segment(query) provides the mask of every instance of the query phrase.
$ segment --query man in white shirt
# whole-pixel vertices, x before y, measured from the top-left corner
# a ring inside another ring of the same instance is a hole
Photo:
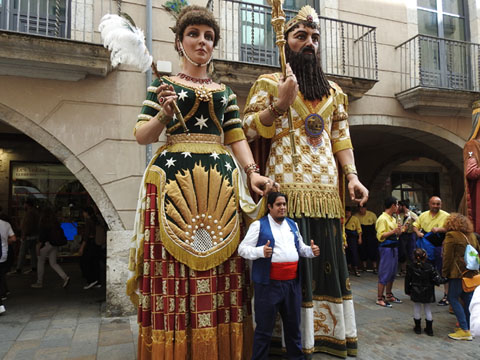
[[[268,359],[268,355],[272,333],[274,328],[276,315],[279,311],[282,319],[288,359],[304,359],[302,348],[300,327],[301,289],[298,273],[298,264],[299,256],[312,258],[319,255],[319,248],[312,239],[309,247],[305,244],[295,222],[287,217],[287,200],[286,195],[276,192],[271,192],[267,199],[268,215],[251,224],[247,233],[238,250],[239,255],[248,260],[253,260],[252,275],[255,292],[255,298],[254,302],[256,327],[254,337],[253,352],[252,359]]]
[[[16,239],[15,235],[9,223],[5,221],[0,219],[0,315],[5,312],[5,308],[2,299],[6,298],[7,287],[6,284],[7,261],[8,253],[8,244],[13,243]]]

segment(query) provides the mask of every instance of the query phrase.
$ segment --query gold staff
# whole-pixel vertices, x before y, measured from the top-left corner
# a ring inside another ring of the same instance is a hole
[[[271,24],[275,31],[276,35],[276,44],[279,50],[281,67],[282,72],[284,79],[286,76],[286,68],[285,45],[286,41],[284,36],[285,18],[285,14],[283,10],[283,0],[268,0],[268,2],[272,7],[272,17]],[[295,171],[296,171],[300,162],[300,154],[297,154],[296,148],[295,137],[295,132],[292,119],[291,108],[289,107],[287,111],[289,130],[289,134],[292,152],[292,158]]]

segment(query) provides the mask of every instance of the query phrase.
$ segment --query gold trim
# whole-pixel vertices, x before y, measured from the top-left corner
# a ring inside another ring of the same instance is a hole
[[[138,128],[139,128],[147,122],[149,121],[147,120],[138,120],[133,130],[134,137],[136,134],[136,132]]]
[[[142,104],[143,106],[147,106],[154,109],[158,111],[160,111],[162,108],[159,104],[153,101],[149,100],[144,100]]]
[[[236,207],[236,196],[232,185],[221,186],[222,176],[213,166],[207,173],[201,165],[195,165],[191,175],[190,171],[176,174],[177,181],[166,184],[162,190],[158,192],[159,212],[159,229],[164,247],[176,259],[192,269],[199,271],[208,270],[217,266],[229,258],[237,248],[240,239],[239,218],[235,215]],[[193,248],[195,241],[191,241],[192,245],[183,239],[188,239],[192,235],[187,235],[183,229],[187,228],[186,223],[192,227],[189,233],[195,228],[202,214],[211,214],[212,218],[202,220],[206,227],[211,222],[218,221],[218,225],[222,225],[225,237],[217,240],[218,244],[212,238],[212,247],[201,252]],[[168,220],[170,218],[184,222],[182,229],[173,222]],[[165,190],[169,193],[171,201],[165,202]],[[181,188],[196,190],[185,193]]]
[[[156,92],[156,90],[159,88],[155,86],[148,86],[147,88],[147,92],[157,93]]]
[[[218,154],[231,154],[223,145],[214,143],[177,143],[169,146],[166,145],[160,148],[161,150],[160,152],[166,149],[170,152],[189,152],[193,154],[208,154],[214,151]]]
[[[152,117],[153,119],[153,116],[146,114],[139,114],[137,117],[138,121],[139,120],[149,121]]]
[[[231,125],[240,124],[242,123],[242,120],[239,118],[233,118],[235,119],[231,119],[223,123],[223,127],[227,127]]]
[[[213,99],[211,97],[208,103],[209,114],[217,128],[220,133],[224,132],[223,131],[223,129],[219,119],[217,117],[215,111]]]
[[[301,217],[303,216],[315,218],[341,218],[343,213],[342,204],[338,193],[338,189],[335,185],[331,185],[314,183],[280,183],[280,187],[287,196],[289,200],[288,217]]]
[[[258,134],[262,137],[269,139],[273,138],[275,135],[276,129],[274,121],[271,126],[267,126],[261,123],[261,121],[259,117],[259,113],[255,113],[254,116],[254,123],[255,123]]]
[[[314,306],[313,302],[302,302],[302,303],[301,307],[306,308],[313,308]]]
[[[332,145],[332,153],[335,154],[340,151],[342,150],[349,149],[353,149],[353,146],[350,139],[346,139],[336,142],[335,141]]]
[[[341,345],[346,345],[346,339],[341,340],[330,336],[324,335],[315,335],[314,338],[316,340],[321,340],[330,342],[334,344]]]
[[[231,93],[233,94],[230,94],[228,98],[228,102],[230,102],[238,97],[237,96],[235,93]]]
[[[314,301],[324,301],[333,303],[337,304],[341,304],[346,300],[351,300],[353,299],[352,295],[346,295],[341,297],[343,298],[338,298],[326,295],[313,295],[313,297],[312,297]]]
[[[231,144],[238,141],[245,140],[246,138],[244,131],[240,128],[235,128],[226,132],[224,136],[224,143],[227,145]]]
[[[221,144],[221,137],[217,135],[209,134],[193,133],[188,134],[183,134],[167,135],[167,145],[169,146],[174,145],[180,143],[196,143]]]
[[[193,91],[202,86],[195,86],[195,87],[184,84],[174,80],[169,76],[162,76],[166,79],[172,83],[185,88],[189,89]],[[226,87],[226,85],[222,83],[220,83],[220,88],[218,89],[212,89],[204,87],[211,93],[225,91]]]
[[[238,106],[239,105],[233,104],[229,106],[225,109],[224,113],[225,112],[226,114],[227,112],[238,111],[240,110]]]

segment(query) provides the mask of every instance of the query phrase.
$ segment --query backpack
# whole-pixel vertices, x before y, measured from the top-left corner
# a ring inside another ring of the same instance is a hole
[[[63,246],[67,244],[67,239],[62,228],[61,227],[57,222],[53,227],[50,234],[50,238],[49,241],[51,245],[56,246]]]
[[[479,255],[477,250],[471,245],[470,244],[468,240],[468,237],[464,235],[467,240],[467,244],[464,255],[464,259],[466,266],[467,270],[473,270],[478,271],[480,267]]]

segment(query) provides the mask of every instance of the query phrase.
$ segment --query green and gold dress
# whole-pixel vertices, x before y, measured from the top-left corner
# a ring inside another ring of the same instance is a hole
[[[249,279],[245,262],[236,252],[240,239],[240,208],[252,210],[251,202],[245,194],[239,169],[227,145],[245,138],[236,101],[236,96],[229,87],[223,85],[217,90],[210,90],[203,86],[189,87],[178,83],[168,77],[163,77],[164,83],[173,85],[178,97],[177,102],[189,131],[187,135],[175,117],[166,127],[167,143],[158,150],[146,169],[141,186],[129,263],[130,277],[127,284],[127,292],[138,307],[139,337],[139,359],[247,359],[251,348],[252,334],[250,296],[247,291]],[[155,92],[160,83],[156,79],[148,89],[148,94],[137,122],[136,129],[158,113],[160,109]]]

